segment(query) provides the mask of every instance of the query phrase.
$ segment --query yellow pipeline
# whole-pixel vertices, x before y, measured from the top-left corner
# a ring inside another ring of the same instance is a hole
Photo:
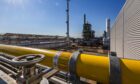
[[[109,58],[104,56],[98,56],[85,54],[81,54],[78,59],[77,61],[77,65],[76,69],[79,76],[84,77],[86,78],[95,80],[101,82],[103,84],[108,84],[109,80]],[[30,54],[44,54],[46,56],[45,60],[40,63],[42,64],[51,67],[53,66],[53,58],[55,55],[57,51],[45,50],[37,49],[22,47],[14,46],[4,45],[0,45],[0,52],[1,52],[17,56],[21,55]],[[121,70],[122,84],[140,84],[140,61],[136,60],[124,59],[120,59],[121,66]],[[59,61],[59,69],[64,71],[68,71],[68,63],[72,54],[73,53],[66,52],[62,52],[61,56],[60,57],[58,63]]]

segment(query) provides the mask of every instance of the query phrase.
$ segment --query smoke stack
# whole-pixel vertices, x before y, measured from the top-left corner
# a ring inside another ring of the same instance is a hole
[[[84,14],[84,24],[86,24],[86,14]]]
[[[108,17],[106,20],[106,27],[107,37],[111,38],[110,37],[110,19]]]

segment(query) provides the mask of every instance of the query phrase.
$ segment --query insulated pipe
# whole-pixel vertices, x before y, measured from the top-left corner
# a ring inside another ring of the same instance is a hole
[[[78,57],[76,65],[77,66],[76,69],[78,76],[84,77],[90,79],[95,80],[103,84],[109,84],[109,58],[104,56],[100,56],[84,54],[82,54]],[[42,64],[51,67],[53,67],[53,57],[56,55],[57,51],[49,50],[44,50],[31,48],[23,47],[14,46],[4,45],[0,45],[0,52],[1,52],[17,56],[21,55],[32,54],[43,54],[47,57],[46,58],[45,60],[40,63]],[[140,82],[140,62],[139,60],[121,59],[120,60],[121,68],[121,72],[122,84],[139,84]],[[73,53],[66,52],[62,52],[60,55],[58,62],[58,68],[63,71],[68,71],[68,66],[70,58],[72,54]]]

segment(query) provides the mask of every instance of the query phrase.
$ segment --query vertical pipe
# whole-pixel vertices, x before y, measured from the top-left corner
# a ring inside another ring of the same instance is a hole
[[[107,37],[111,38],[110,37],[110,19],[108,17],[106,20],[106,27]]]
[[[86,14],[84,14],[84,24],[86,24]]]

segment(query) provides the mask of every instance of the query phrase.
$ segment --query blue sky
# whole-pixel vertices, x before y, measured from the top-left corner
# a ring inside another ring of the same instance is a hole
[[[59,35],[64,36],[66,33],[66,25],[65,20],[66,22],[66,12],[65,14],[66,6],[66,0],[0,0],[0,33],[4,33],[8,32],[13,33],[25,33],[38,34],[55,35]],[[80,37],[83,27],[83,14],[86,13],[88,21],[92,24],[92,28],[96,31],[96,35],[99,36],[102,34],[105,29],[105,20],[108,16],[111,20],[112,25],[115,20],[115,19],[123,5],[125,1],[126,0],[71,0],[70,5],[71,6],[70,13],[70,36],[75,37]]]

